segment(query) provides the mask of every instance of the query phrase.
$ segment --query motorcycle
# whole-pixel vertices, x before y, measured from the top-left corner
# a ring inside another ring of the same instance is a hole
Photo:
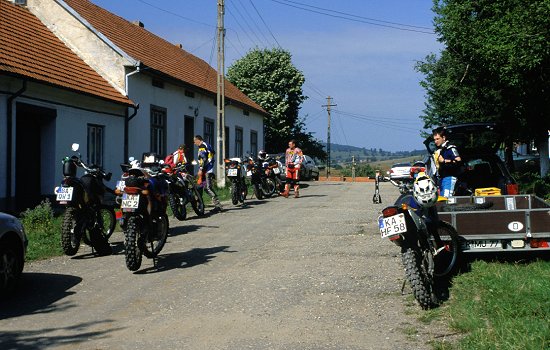
[[[243,204],[248,194],[248,187],[245,180],[245,175],[243,171],[243,167],[239,158],[232,158],[230,159],[224,159],[225,166],[226,170],[226,175],[230,181],[231,185],[230,189],[232,202],[233,205],[237,205],[239,201]]]
[[[247,176],[250,176],[253,189],[255,195],[257,199],[269,198],[275,193],[276,187],[275,183],[272,178],[267,177],[266,173],[264,168],[260,162],[251,157],[248,157],[247,164]]]
[[[169,226],[168,217],[166,213],[168,192],[167,176],[162,170],[158,156],[150,153],[144,153],[142,162],[132,160],[131,164],[121,164],[123,174],[117,186],[116,192],[119,198],[123,215],[121,226],[124,232],[125,261],[127,268],[131,271],[135,271],[140,268],[142,261],[142,255],[148,258],[156,258],[166,243]]]
[[[181,221],[185,220],[187,215],[187,204],[190,203],[197,216],[203,216],[205,211],[203,199],[196,182],[195,177],[188,173],[188,172],[184,164],[179,164],[173,169],[169,167],[163,169],[168,175],[168,202],[173,213],[176,218]]]
[[[439,304],[435,289],[435,282],[436,278],[448,275],[456,264],[458,256],[458,234],[452,225],[437,219],[428,222],[426,217],[417,213],[428,208],[413,209],[408,203],[412,194],[399,197],[395,205],[384,208],[378,220],[381,238],[387,238],[401,248],[401,255],[407,279],[412,289],[415,298],[423,309],[433,308]],[[432,206],[433,211],[431,217],[437,216],[436,208]]]
[[[282,167],[281,163],[275,159],[270,157],[264,161],[262,165],[264,169],[266,175],[275,185],[274,193],[284,190],[284,185],[282,181],[280,176]]]
[[[62,159],[64,178],[60,186],[55,187],[56,200],[66,208],[63,218],[61,233],[61,244],[64,253],[69,256],[75,255],[79,249],[81,241],[95,249],[99,255],[108,255],[113,252],[108,240],[114,231],[116,222],[114,207],[103,203],[103,197],[106,191],[113,193],[113,190],[105,186],[103,180],[109,181],[112,175],[111,173],[105,173],[101,168],[82,162],[80,153],[78,153],[79,145],[75,143],[71,149],[78,154]],[[86,172],[81,178],[77,177],[77,167],[83,168]]]

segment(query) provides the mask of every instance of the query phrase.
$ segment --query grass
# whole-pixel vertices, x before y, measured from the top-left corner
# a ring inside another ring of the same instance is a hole
[[[53,211],[50,202],[46,200],[33,209],[26,210],[21,216],[21,220],[26,232],[29,243],[27,250],[26,260],[31,261],[43,259],[54,256],[62,255],[61,242],[61,231],[62,217],[54,217]]]
[[[447,320],[451,328],[464,334],[456,344],[436,342],[431,345],[436,349],[501,349],[505,350],[534,349],[550,349],[550,261],[537,261],[526,264],[503,263],[478,261],[472,264],[472,271],[455,277],[450,293],[452,297],[441,309],[426,317],[424,321],[428,322],[441,316]]]

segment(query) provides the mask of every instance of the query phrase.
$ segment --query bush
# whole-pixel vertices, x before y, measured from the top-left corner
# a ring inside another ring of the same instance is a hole
[[[521,193],[534,194],[542,198],[549,200],[550,198],[550,174],[542,177],[536,173],[517,173],[513,175],[518,182]]]
[[[21,221],[28,237],[29,243],[27,253],[27,260],[29,261],[41,259],[62,254],[60,242],[61,242],[60,234],[62,217],[54,218],[54,213],[52,209],[51,204],[47,199],[33,209],[28,209],[21,214]]]
[[[23,225],[27,231],[34,231],[47,232],[53,230],[54,215],[53,210],[50,203],[48,199],[46,199],[33,209],[28,209],[21,213],[21,220]]]
[[[358,177],[374,177],[375,175],[375,170],[368,164],[358,164],[356,167],[355,172],[355,176]],[[342,170],[342,175],[347,177],[351,177],[352,175],[352,169],[350,165]]]

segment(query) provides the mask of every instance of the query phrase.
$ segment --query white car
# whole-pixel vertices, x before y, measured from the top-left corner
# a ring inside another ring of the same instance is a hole
[[[407,179],[411,178],[410,172],[411,168],[411,164],[409,163],[397,163],[392,166],[389,172],[390,178],[392,180],[400,180]]]
[[[22,273],[25,259],[28,241],[21,223],[17,218],[8,214],[0,213],[0,295],[11,292],[15,286]]]

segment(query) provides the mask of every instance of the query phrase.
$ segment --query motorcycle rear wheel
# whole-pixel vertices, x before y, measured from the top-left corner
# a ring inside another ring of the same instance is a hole
[[[262,190],[265,197],[268,198],[274,195],[276,190],[276,185],[273,179],[271,178],[266,178],[262,184]]]
[[[62,248],[65,254],[69,256],[74,256],[78,251],[80,244],[81,238],[83,233],[84,225],[82,218],[78,214],[78,209],[72,207],[68,207],[65,211],[62,224],[61,235],[61,240]]]
[[[405,268],[406,276],[413,291],[413,295],[422,308],[423,309],[429,309],[439,305],[433,289],[433,280],[428,274],[426,265],[426,260],[422,255],[421,251],[417,248],[412,248],[408,247],[402,253],[402,262]]]
[[[233,205],[237,205],[239,201],[239,197],[240,193],[239,189],[234,182],[231,185],[231,190],[230,188],[231,193],[232,203]]]
[[[141,241],[141,248],[144,256],[148,258],[155,258],[160,252],[164,246],[167,240],[169,224],[167,215],[163,215],[158,218],[157,217],[156,226],[152,229],[156,231],[147,235],[150,237],[144,237]]]
[[[262,200],[263,198],[263,193],[260,185],[258,184],[254,184],[253,187],[254,194],[257,199]]]
[[[168,197],[169,204],[173,214],[175,218],[179,220],[180,221],[182,221],[186,219],[186,208],[182,203],[182,198],[179,194],[175,193],[170,193]]]
[[[193,209],[197,216],[203,216],[205,212],[204,202],[202,196],[197,188],[198,187],[193,186],[192,191],[193,199],[191,203]]]
[[[125,227],[124,234],[125,238],[124,242],[125,254],[125,260],[127,268],[131,271],[136,271],[140,268],[142,261],[142,253],[138,243],[139,238],[141,234],[142,224],[137,216],[132,216],[127,219]]]
[[[439,222],[438,232],[439,236],[443,238],[444,249],[438,254],[434,256],[434,275],[440,277],[449,274],[457,264],[460,247],[458,239],[458,234],[452,225],[443,221]],[[437,247],[435,241],[433,245]]]
[[[108,239],[110,238],[114,231],[116,227],[116,215],[114,209],[111,207],[106,206],[102,206],[100,209],[100,218],[102,221],[103,230],[104,236]]]

